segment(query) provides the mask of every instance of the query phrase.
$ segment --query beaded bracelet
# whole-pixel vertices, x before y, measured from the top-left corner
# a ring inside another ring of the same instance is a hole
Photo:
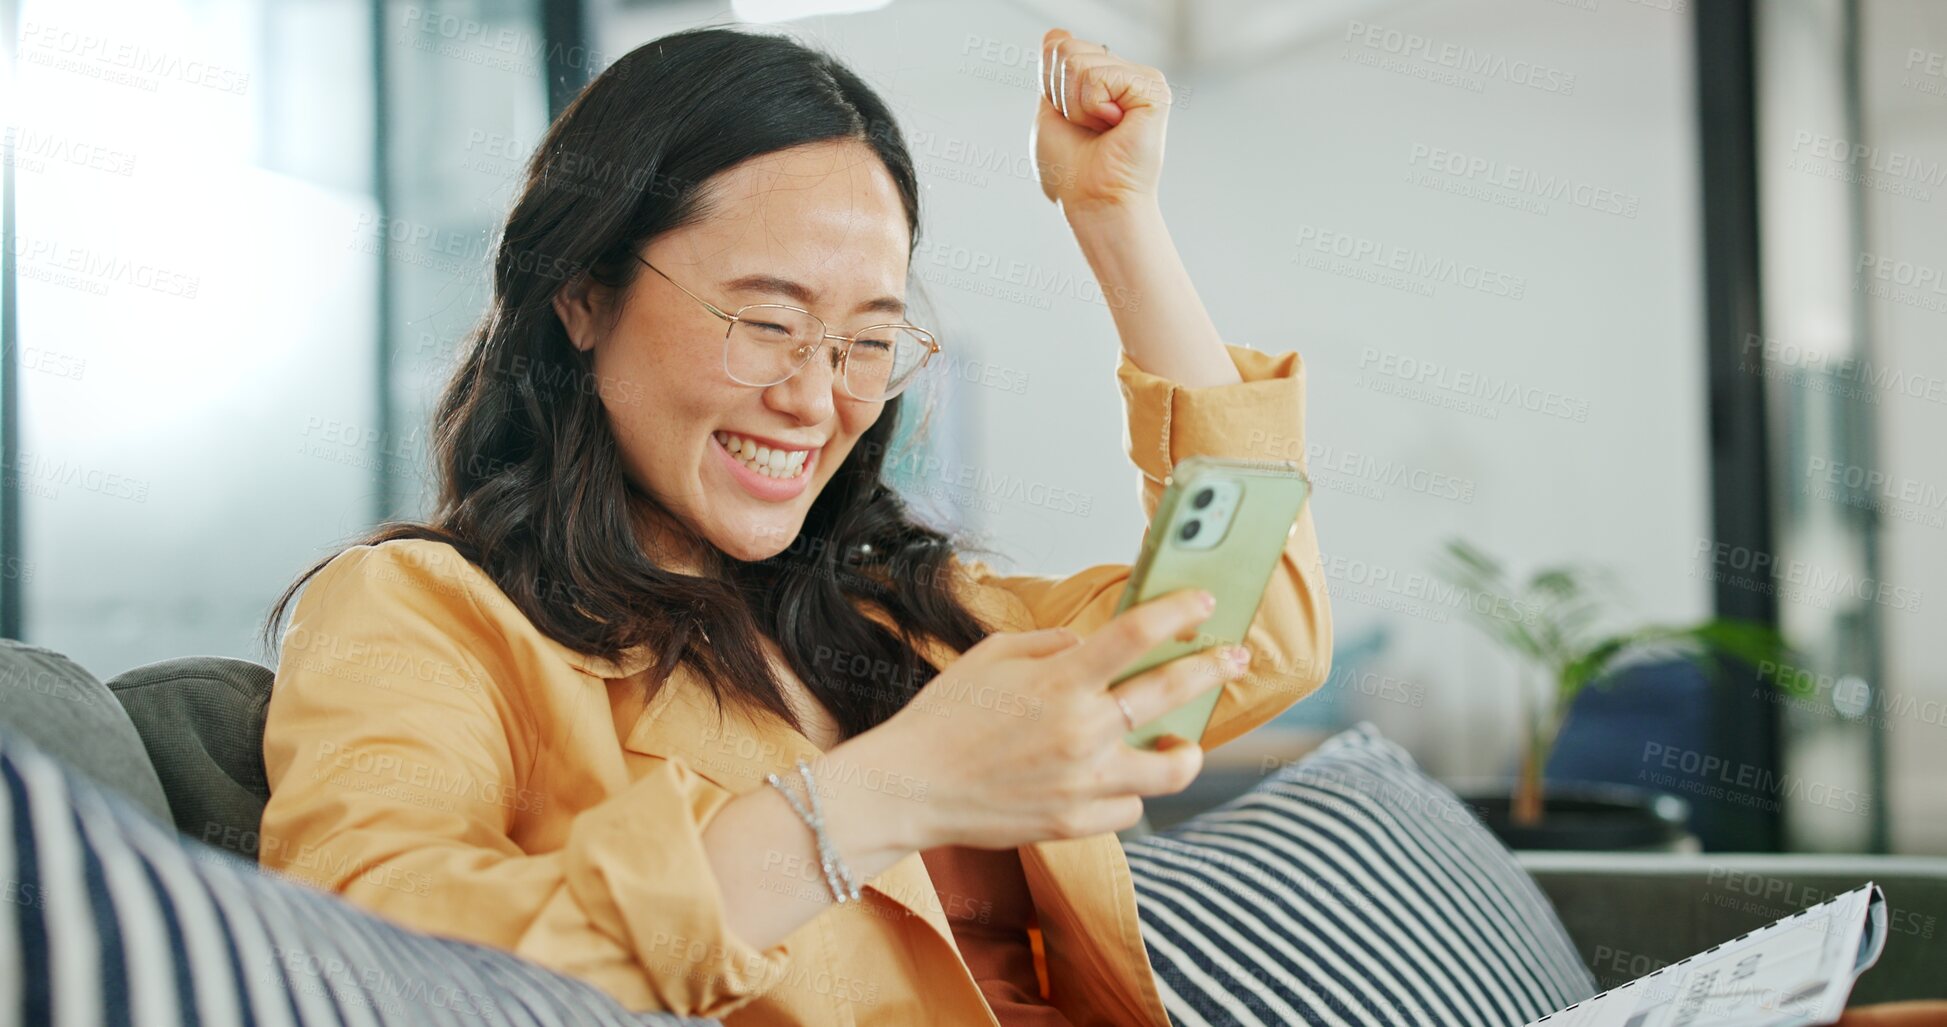
[[[858,901],[861,897],[860,887],[850,870],[839,857],[825,830],[823,813],[810,767],[803,758],[796,760],[796,767],[803,780],[810,804],[808,809],[776,773],[766,774],[766,782],[782,794],[803,822],[812,830],[819,853],[821,868],[835,903],[842,904],[849,900]]]

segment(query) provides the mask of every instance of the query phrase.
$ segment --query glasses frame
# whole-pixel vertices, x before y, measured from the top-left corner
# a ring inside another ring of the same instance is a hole
[[[640,255],[635,253],[635,258],[726,323],[723,352],[723,368],[729,377],[740,384],[767,388],[789,380],[802,371],[825,345],[825,340],[837,340],[845,344],[839,351],[837,377],[849,395],[863,402],[884,402],[899,396],[918,378],[919,374],[942,349],[932,332],[908,323],[894,322],[864,326],[851,335],[831,333],[827,322],[809,310],[788,304],[768,303],[747,304],[730,313],[690,291]],[[795,367],[781,379],[766,383],[744,381],[729,368],[730,336],[736,324],[744,320],[746,312],[756,310],[789,310],[808,316],[822,330],[818,345],[811,346]],[[899,328],[915,333],[928,346],[928,351],[904,382],[896,389],[872,400],[860,396],[852,389],[847,372],[847,359],[858,336],[877,328]]]

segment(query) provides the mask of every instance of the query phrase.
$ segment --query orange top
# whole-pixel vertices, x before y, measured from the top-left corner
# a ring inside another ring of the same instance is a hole
[[[1020,866],[1020,854],[1011,850],[980,850],[958,846],[942,846],[921,852],[936,891],[964,963],[1002,1027],[1069,1027],[1069,1019],[1048,1002],[1041,983],[1048,970],[1036,956],[1028,932],[1034,923],[1034,894],[1028,892],[1028,878]]]
[[[628,1008],[720,1017],[730,1025],[998,1024],[960,949],[923,856],[912,853],[865,884],[865,902],[830,908],[762,951],[731,935],[700,834],[721,805],[816,750],[778,718],[728,711],[720,722],[706,687],[683,667],[652,691],[641,677],[655,662],[645,646],[612,661],[576,652],[541,634],[484,572],[443,543],[403,540],[346,549],[308,582],[291,613],[267,715],[263,756],[272,793],[262,818],[260,858],[266,867],[308,880],[402,925],[500,947],[600,986]],[[1040,932],[1051,1004],[1076,1025],[1168,1025],[1140,936],[1130,872],[1115,834],[1026,845],[1015,849]],[[1124,353],[1116,366],[1145,517],[1153,516],[1168,470],[1187,455],[1302,458],[1303,369],[1297,353],[1271,354],[1228,345],[1243,383],[1190,389],[1137,368]],[[1317,687],[1329,671],[1330,617],[1310,509],[1306,504],[1246,640],[1256,653],[1252,671],[1226,683],[1203,743],[1217,746],[1264,722]],[[1066,576],[1000,575],[979,561],[954,560],[956,586],[977,616],[1005,631],[1067,624],[1085,635],[1111,618],[1131,567],[1103,563]],[[943,669],[959,654],[933,643],[921,655]]]
[[[935,886],[962,958],[1002,1027],[1071,1027],[1071,1021],[1044,995],[1045,965],[1038,959],[1031,938],[1033,901],[1017,851],[945,846],[921,851],[926,869]]]

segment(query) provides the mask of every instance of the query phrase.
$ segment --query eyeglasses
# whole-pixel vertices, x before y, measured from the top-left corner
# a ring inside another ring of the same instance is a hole
[[[794,377],[829,338],[845,343],[835,360],[848,394],[867,403],[888,400],[903,391],[941,348],[931,333],[912,325],[901,323],[868,326],[849,336],[830,333],[824,320],[799,307],[769,303],[748,304],[728,313],[694,294],[638,254],[635,258],[727,323],[723,366],[734,382],[766,388]]]

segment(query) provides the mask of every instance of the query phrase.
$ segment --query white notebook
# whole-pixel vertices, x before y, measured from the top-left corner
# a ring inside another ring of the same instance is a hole
[[[1790,1027],[1832,1024],[1838,1020],[1858,976],[1877,961],[1886,943],[1885,899],[1877,884],[1869,883],[1533,1022],[1558,1027]]]

